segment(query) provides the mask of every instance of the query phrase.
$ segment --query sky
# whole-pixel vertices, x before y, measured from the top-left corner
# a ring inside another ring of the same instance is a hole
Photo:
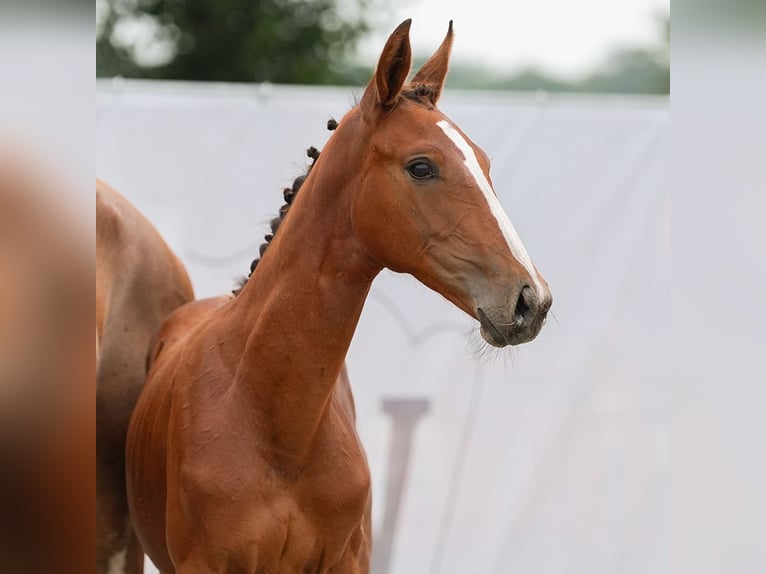
[[[656,45],[661,36],[658,17],[669,13],[671,0],[393,0],[385,4],[391,10],[379,19],[380,27],[361,43],[359,58],[362,63],[376,60],[388,35],[398,23],[409,17],[413,19],[411,39],[415,55],[430,55],[443,39],[449,20],[454,19],[455,41],[452,54],[453,60],[486,64],[490,67],[512,71],[534,66],[572,80],[602,63],[611,49],[624,46],[646,47]]]

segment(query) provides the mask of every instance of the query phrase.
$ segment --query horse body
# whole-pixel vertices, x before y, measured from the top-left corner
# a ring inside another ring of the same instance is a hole
[[[143,554],[134,537],[130,523],[125,492],[124,463],[125,439],[130,416],[145,379],[146,359],[151,337],[172,310],[193,299],[193,291],[185,269],[154,228],[124,197],[104,183],[96,181],[96,260],[97,462],[97,540],[96,559],[98,572],[142,572]]]
[[[368,572],[371,547],[370,476],[364,452],[356,432],[354,406],[343,362],[373,280],[384,267],[411,274],[480,321],[483,338],[497,347],[531,340],[540,329],[551,302],[549,290],[491,199],[487,158],[435,106],[443,85],[452,38],[451,28],[442,46],[405,87],[410,65],[409,20],[389,37],[375,74],[360,103],[343,118],[303,184],[301,192],[249,281],[236,296],[196,302],[178,309],[164,324],[154,342],[148,379],[132,417],[127,440],[128,499],[141,544],[162,572]]]

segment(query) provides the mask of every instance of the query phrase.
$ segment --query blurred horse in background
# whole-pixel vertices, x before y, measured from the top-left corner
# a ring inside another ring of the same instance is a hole
[[[531,341],[540,331],[552,302],[547,284],[536,269],[491,187],[488,158],[437,106],[446,77],[452,41],[452,24],[441,46],[408,83],[411,61],[408,19],[388,38],[374,74],[359,103],[342,118],[303,183],[246,284],[232,297],[203,300],[181,307],[164,323],[152,346],[147,382],[132,417],[127,440],[127,493],[136,531],[145,550],[163,574],[215,572],[369,572],[371,548],[370,472],[355,426],[354,405],[344,360],[372,282],[383,268],[408,273],[477,320],[484,340],[499,347]]]
[[[96,182],[96,361],[97,383],[96,389],[97,443],[96,457],[97,473],[97,526],[96,561],[98,574],[139,573],[143,571],[143,553],[135,538],[129,517],[125,489],[125,440],[129,419],[145,379],[147,351],[152,336],[170,312],[193,299],[193,289],[184,267],[149,221],[119,193],[101,181]]]

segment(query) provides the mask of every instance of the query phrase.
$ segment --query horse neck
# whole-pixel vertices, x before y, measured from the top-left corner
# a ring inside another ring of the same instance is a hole
[[[236,388],[246,397],[256,423],[268,439],[268,447],[283,465],[293,463],[299,465],[307,453],[324,417],[372,281],[379,269],[353,237],[350,218],[350,183],[327,163],[331,151],[328,145],[255,272],[235,301],[231,318],[240,325],[231,332],[239,334],[242,344],[235,371]]]

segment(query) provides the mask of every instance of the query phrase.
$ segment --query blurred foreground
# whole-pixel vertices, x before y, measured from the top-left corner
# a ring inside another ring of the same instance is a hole
[[[94,488],[94,366],[92,321],[93,307],[93,246],[82,220],[64,201],[70,194],[61,180],[42,167],[40,157],[9,150],[0,143],[0,469],[0,572],[82,572],[80,565],[89,563],[92,555]]]
[[[93,318],[94,243],[92,196],[92,93],[93,87],[92,6],[81,2],[4,2],[0,7],[0,257],[0,573],[87,573],[93,569],[95,451],[95,379]]]

